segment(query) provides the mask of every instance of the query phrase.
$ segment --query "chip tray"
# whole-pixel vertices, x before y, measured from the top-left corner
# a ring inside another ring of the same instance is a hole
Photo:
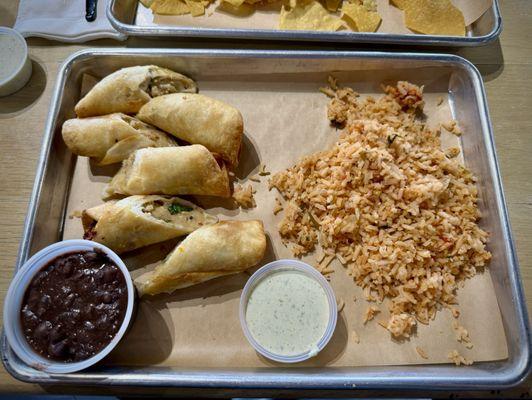
[[[140,17],[150,10],[141,10],[137,0],[110,0],[107,11],[107,15],[111,23],[117,30],[130,36],[151,37],[193,37],[226,39],[250,39],[328,42],[363,43],[439,46],[477,46],[486,44],[494,40],[500,35],[502,28],[502,19],[499,9],[498,0],[494,0],[490,9],[469,27],[465,36],[445,36],[427,35],[408,33],[404,34],[379,32],[375,33],[346,31],[333,32],[315,31],[301,31],[255,28],[247,27],[241,24],[237,27],[229,26],[225,27],[210,27],[204,26],[200,23],[183,26],[176,24],[157,24]]]

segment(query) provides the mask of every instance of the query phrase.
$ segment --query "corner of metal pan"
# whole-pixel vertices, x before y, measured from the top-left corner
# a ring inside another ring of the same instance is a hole
[[[8,345],[6,337],[2,329],[2,331],[0,339],[1,343],[0,348],[0,354],[2,363],[7,372],[16,379],[22,381],[26,382],[23,375],[19,374],[11,364],[11,360],[8,356]]]
[[[20,364],[17,360],[12,358],[11,355],[13,354],[9,347],[5,334],[2,329],[0,340],[0,350],[2,363],[6,371],[14,378],[22,382],[29,383],[37,383],[38,381],[31,375],[24,373],[23,369]]]
[[[506,383],[509,387],[513,387],[517,386],[525,381],[527,377],[531,375],[532,371],[531,344],[530,330],[528,330],[528,335],[527,340],[525,340],[523,351],[520,354],[513,367]],[[529,323],[525,325],[529,328]],[[529,319],[525,318],[525,322]]]
[[[481,36],[469,37],[465,37],[457,39],[454,44],[446,43],[448,40],[444,40],[441,44],[446,44],[454,46],[473,47],[480,46],[484,46],[489,44],[496,40],[500,36],[503,27],[503,23],[498,0],[493,0],[492,10],[493,9],[495,23],[491,31],[486,34]]]
[[[98,49],[90,48],[85,48],[87,49],[82,49],[74,52],[69,55],[62,63],[59,68],[58,72],[59,78],[64,78],[65,73],[71,69],[73,62],[92,56],[100,50],[98,47]],[[56,87],[60,84],[60,80],[59,80]],[[106,48],[101,48],[105,51]],[[110,50],[110,48],[107,49]]]
[[[508,366],[508,376],[505,385],[509,387],[514,387],[522,383],[528,376],[532,374],[532,330],[529,319],[518,260],[506,204],[505,197],[501,182],[499,186],[501,190],[502,211],[506,220],[506,227],[511,256],[512,256],[513,278],[510,282],[514,289],[515,303],[523,305],[520,307],[516,307],[517,314],[521,328],[519,329],[521,338],[521,345],[520,350],[512,364]],[[498,161],[495,155],[495,160],[497,168],[497,179],[501,180],[498,168]]]
[[[481,92],[481,98],[482,104],[485,109],[488,121],[490,121],[488,108],[487,107],[486,99],[482,75],[479,70],[473,62],[464,57],[458,55],[452,54],[445,54],[445,56],[448,56],[449,60],[457,64],[465,70],[475,81],[476,87],[480,88]],[[490,135],[493,136],[491,122],[490,122],[488,128]]]
[[[507,365],[502,371],[498,372],[499,377],[489,385],[482,385],[488,388],[495,388],[495,386],[499,389],[510,389],[520,385],[531,375],[532,371],[531,345],[530,330],[527,329],[528,333],[525,338],[520,351],[512,362]],[[521,321],[526,323],[527,319],[525,315],[525,321]]]
[[[117,19],[112,11],[113,8],[115,4],[116,0],[112,0],[108,2],[106,9],[106,15],[109,21],[114,28],[118,31],[125,34],[129,35],[133,32],[130,24],[126,24],[122,22]]]
[[[493,0],[493,9],[495,20],[495,25],[491,32],[483,36],[477,38],[480,44],[484,45],[492,42],[498,38],[502,32],[503,27],[503,23],[502,18],[500,11],[499,0]]]

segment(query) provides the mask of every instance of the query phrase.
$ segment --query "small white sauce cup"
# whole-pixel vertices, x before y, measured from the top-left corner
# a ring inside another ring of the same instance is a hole
[[[127,268],[118,255],[104,245],[89,240],[65,240],[48,246],[35,254],[18,270],[10,285],[5,299],[3,315],[3,325],[7,340],[16,355],[27,364],[36,369],[50,373],[70,373],[84,369],[95,364],[109,354],[124,335],[132,319],[135,299],[135,291],[131,277]],[[117,333],[110,343],[98,353],[88,359],[77,362],[64,362],[47,359],[36,353],[28,343],[23,333],[21,322],[21,310],[23,298],[27,288],[35,275],[45,267],[47,263],[59,256],[72,252],[91,251],[96,248],[100,249],[116,264],[124,276],[127,287],[127,305],[124,319]]]
[[[303,361],[315,356],[327,345],[331,338],[336,327],[337,317],[337,304],[333,289],[321,273],[311,266],[301,261],[289,259],[282,259],[267,264],[262,267],[251,276],[244,287],[240,300],[239,315],[242,328],[247,339],[257,352],[265,357],[277,362],[288,363],[295,363]],[[298,271],[313,279],[321,285],[327,297],[329,306],[329,317],[327,327],[323,335],[315,347],[304,353],[290,356],[273,353],[262,346],[252,335],[248,327],[246,317],[246,311],[250,295],[259,282],[268,276],[283,271]]]
[[[15,38],[17,44],[21,50],[22,56],[17,62],[16,66],[11,74],[0,81],[0,97],[4,97],[16,92],[26,85],[31,76],[32,70],[32,64],[28,54],[28,50],[26,41],[20,33],[13,29],[6,27],[0,27],[0,35],[8,35]]]

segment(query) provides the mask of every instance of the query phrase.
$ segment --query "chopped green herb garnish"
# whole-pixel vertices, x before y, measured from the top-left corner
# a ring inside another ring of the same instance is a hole
[[[170,214],[174,215],[182,212],[191,211],[193,210],[193,208],[179,204],[180,203],[172,203],[172,204],[168,206],[168,211],[169,209]]]

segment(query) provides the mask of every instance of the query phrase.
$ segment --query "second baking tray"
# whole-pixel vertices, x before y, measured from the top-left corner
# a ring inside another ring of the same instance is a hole
[[[499,361],[480,362],[468,367],[457,367],[447,364],[431,365],[288,368],[277,366],[254,368],[232,365],[222,368],[190,366],[138,366],[110,364],[103,361],[95,368],[72,374],[48,374],[32,369],[15,356],[3,338],[2,359],[8,371],[17,378],[27,382],[102,385],[135,385],[210,388],[226,388],[239,390],[264,388],[282,390],[320,389],[325,390],[402,388],[474,389],[504,387],[517,384],[530,370],[530,331],[497,163],[481,76],[472,64],[457,56],[445,55],[402,53],[242,51],[127,49],[89,49],[75,54],[65,61],[60,71],[44,133],[43,146],[17,263],[17,269],[33,254],[45,246],[63,238],[69,200],[76,195],[72,181],[76,160],[64,145],[61,136],[61,124],[73,115],[73,107],[79,98],[84,74],[103,76],[122,67],[152,63],[172,68],[196,78],[200,84],[210,79],[223,85],[242,83],[243,87],[260,95],[265,84],[282,91],[284,86],[296,80],[304,84],[293,87],[305,92],[311,86],[313,94],[330,73],[348,76],[357,82],[357,88],[368,91],[376,90],[381,82],[403,79],[422,84],[434,84],[448,92],[450,105],[455,117],[467,131],[462,140],[465,163],[478,176],[482,224],[491,233],[490,246],[493,258],[489,269],[501,314],[509,357]]]
[[[469,27],[466,36],[447,36],[415,34],[407,34],[342,31],[336,32],[314,31],[302,31],[271,29],[238,28],[232,27],[217,28],[198,26],[182,26],[159,24],[145,21],[141,23],[137,20],[140,11],[152,13],[148,10],[142,10],[138,0],[110,0],[107,11],[107,15],[111,23],[117,30],[130,36],[151,37],[192,37],[203,38],[238,39],[286,40],[299,41],[332,42],[412,45],[441,46],[477,46],[486,44],[494,40],[500,35],[502,28],[502,20],[499,8],[498,0],[494,0],[490,9]]]

